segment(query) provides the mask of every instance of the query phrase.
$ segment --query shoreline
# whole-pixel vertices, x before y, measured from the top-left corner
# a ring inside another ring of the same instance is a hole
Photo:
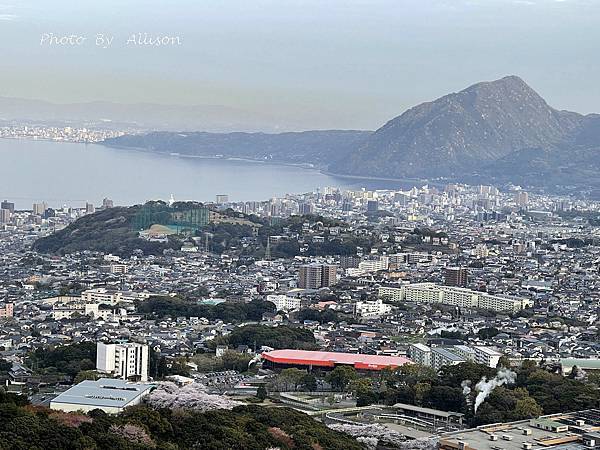
[[[73,144],[98,145],[107,148],[132,151],[149,154],[180,158],[193,159],[217,160],[237,162],[235,161],[258,164],[293,167],[316,171],[324,175],[336,178],[355,180],[391,182],[408,184],[412,184],[416,187],[424,185],[443,186],[452,181],[443,182],[412,178],[395,178],[344,174],[332,172],[323,167],[309,163],[295,163],[282,161],[258,159],[239,157],[182,154],[177,152],[168,152],[151,150],[144,147],[134,147],[104,144],[104,141],[93,142],[83,141],[69,141],[29,137],[14,137],[6,136],[0,138],[10,140],[27,140],[34,141]]]
[[[134,147],[111,145],[107,145],[100,142],[96,144],[106,147],[116,149],[128,150],[165,156],[192,159],[200,159],[249,162],[247,163],[294,167],[317,171],[324,175],[336,178],[361,180],[370,181],[382,181],[402,183],[408,184],[412,183],[416,186],[421,186],[425,184],[440,186],[447,184],[448,182],[433,181],[424,179],[408,178],[399,178],[383,177],[343,174],[332,172],[323,167],[307,163],[303,164],[272,160],[267,160],[237,157],[198,155],[183,154],[176,152],[155,151],[142,147]]]

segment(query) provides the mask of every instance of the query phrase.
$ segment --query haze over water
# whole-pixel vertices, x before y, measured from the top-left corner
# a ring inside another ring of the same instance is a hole
[[[131,205],[154,199],[167,200],[172,193],[177,200],[214,201],[217,194],[228,194],[231,201],[259,201],[286,194],[307,192],[327,186],[357,189],[361,187],[378,188],[406,188],[399,183],[337,178],[323,174],[316,170],[281,165],[214,159],[184,158],[108,148],[100,145],[28,140],[0,139],[0,160],[3,168],[0,180],[0,198],[15,202],[17,209],[31,209],[33,202],[46,201],[50,207],[68,206],[84,206],[87,201],[99,205],[104,197],[112,198],[116,205]]]

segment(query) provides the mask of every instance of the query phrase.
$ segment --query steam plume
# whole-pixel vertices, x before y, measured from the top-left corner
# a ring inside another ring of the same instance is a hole
[[[516,373],[509,369],[501,368],[493,379],[487,380],[485,376],[479,381],[475,387],[476,392],[478,393],[475,400],[474,411],[477,412],[477,410],[494,389],[505,384],[511,384],[515,382],[516,378]]]

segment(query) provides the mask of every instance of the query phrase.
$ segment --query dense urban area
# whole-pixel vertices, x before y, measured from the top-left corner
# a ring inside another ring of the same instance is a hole
[[[6,198],[0,208],[0,373],[5,388],[0,392],[0,412],[6,424],[0,434],[0,448],[19,448],[398,448],[489,449],[548,447],[566,449],[588,447],[600,438],[600,373],[598,313],[600,202],[526,192],[518,187],[455,185],[441,187],[423,186],[406,191],[341,191],[335,188],[255,202],[232,202],[225,193],[208,202],[159,201],[128,207],[115,206],[110,199],[81,208],[51,208],[40,202],[20,211]]]

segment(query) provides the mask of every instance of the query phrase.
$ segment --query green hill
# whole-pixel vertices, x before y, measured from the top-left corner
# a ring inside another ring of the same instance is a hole
[[[141,211],[146,205],[137,205],[130,207],[115,207],[82,217],[66,227],[46,237],[38,239],[34,244],[33,249],[41,253],[66,254],[81,251],[94,251],[113,254],[121,256],[130,256],[135,249],[140,249],[146,254],[162,254],[163,250],[169,248],[179,248],[181,242],[176,238],[169,237],[169,243],[151,242],[140,238],[134,224]]]

